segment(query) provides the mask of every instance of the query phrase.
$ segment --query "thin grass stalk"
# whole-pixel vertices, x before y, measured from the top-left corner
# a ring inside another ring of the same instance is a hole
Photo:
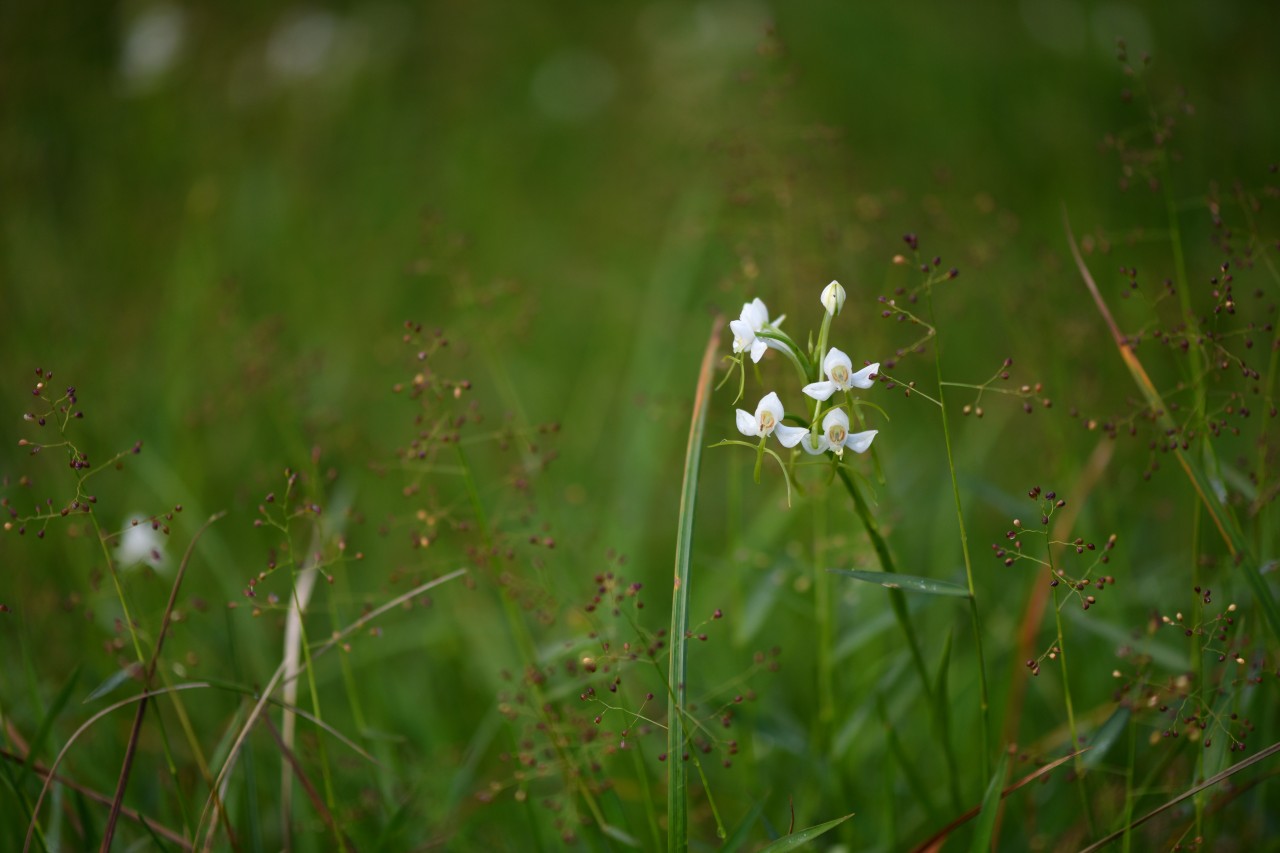
[[[974,636],[980,692],[980,711],[979,736],[981,755],[981,771],[984,785],[991,776],[989,742],[989,700],[981,622],[977,602],[972,564],[950,433],[941,363],[941,340],[935,332],[934,339],[934,355],[935,369],[938,386],[938,398],[945,445],[967,582],[969,610]],[[932,285],[926,289],[931,323],[934,329],[933,290]]]
[[[268,715],[264,715],[261,719],[279,748],[287,766],[295,773],[314,809],[338,840],[340,847],[344,850],[348,849],[348,840],[333,815],[332,809],[328,807],[313,783],[303,770],[294,752],[286,746],[279,731]]]
[[[107,546],[108,537],[104,535],[96,513],[90,513],[89,518],[103,552],[117,597],[121,605],[123,617],[131,638],[140,667],[146,667],[146,658],[141,649],[141,643],[130,613],[115,561]],[[211,784],[212,778],[202,747],[191,723],[181,696],[175,693],[170,696],[188,745],[206,784]],[[160,741],[170,775],[176,790],[181,787],[171,745],[166,728],[160,724]],[[184,829],[191,831],[190,820],[185,799],[179,798],[178,802],[184,820]],[[172,686],[168,671],[160,668],[159,675],[162,684],[167,687]],[[81,484],[96,472],[99,468],[82,478]],[[118,459],[124,454],[116,454]]]
[[[1167,150],[1161,147],[1158,165],[1165,209],[1169,225],[1170,244],[1174,262],[1175,284],[1184,321],[1188,332],[1196,327],[1196,319],[1192,304],[1183,243]],[[1206,409],[1206,390],[1203,378],[1207,359],[1202,348],[1198,346],[1194,350],[1198,358],[1189,378],[1193,393],[1195,419],[1204,421]],[[1190,557],[1193,584],[1197,589],[1201,587],[1199,556],[1201,545],[1201,501],[1195,501],[1192,510],[1193,516],[1191,528]],[[1191,652],[1197,687],[1203,699],[1204,684],[1203,657],[1195,647],[1196,641],[1193,637]],[[1193,798],[1195,834],[1201,837],[1205,803],[1204,792]],[[1194,442],[1211,457],[1212,448],[1208,440],[1207,431],[1200,431]],[[1201,750],[1195,762],[1197,778],[1204,778],[1205,753]],[[1158,137],[1160,132],[1153,122],[1152,137]]]
[[[110,807],[112,798],[95,790],[86,787],[67,777],[52,773],[48,768],[36,763],[31,763],[31,771],[39,777],[66,787],[89,800]],[[153,832],[182,849],[191,850],[191,842],[174,830],[163,825],[135,810],[122,806],[120,812],[121,816],[134,823],[147,826],[148,830]],[[20,764],[28,762],[30,757],[24,757],[0,748],[0,757],[9,762]]]
[[[498,595],[505,620],[519,654],[526,664],[536,665],[538,657],[534,641],[524,617],[514,597],[505,590],[500,590]],[[483,539],[487,545],[492,542],[489,520],[470,466],[461,447],[455,446],[464,480]],[[574,786],[597,824],[607,835],[614,829],[606,818],[596,798],[580,773],[574,772],[569,775],[574,781]],[[535,681],[529,685],[534,699],[533,705],[538,711],[541,720],[551,731],[551,722],[544,711],[548,705],[541,687]],[[555,738],[552,745],[564,768],[575,767],[574,759],[560,739]]]
[[[1280,640],[1280,610],[1231,508],[1219,500],[1201,467],[1188,452],[1179,446],[1174,448],[1173,453],[1192,485],[1204,510],[1214,524],[1234,561],[1244,573],[1245,579],[1258,602],[1273,637]],[[1083,258],[1064,208],[1063,215],[1064,227],[1075,264],[1111,334],[1118,351],[1136,385],[1142,393],[1160,428],[1168,431],[1177,428],[1162,397],[1142,365],[1129,341],[1121,332]]]
[[[291,604],[286,617],[284,637],[284,661],[286,676],[295,676],[301,672],[301,646],[304,640],[304,633],[302,615],[308,604],[314,585],[316,571],[304,566],[295,579]],[[292,796],[292,787],[294,772],[288,761],[281,761],[281,786],[280,819],[281,845],[286,850],[290,848]],[[282,754],[292,756],[296,727],[296,717],[287,710],[282,716]],[[285,681],[283,693],[284,702],[289,705],[296,705],[299,686],[299,680],[295,677]]]
[[[121,700],[95,713],[79,726],[66,741],[51,765],[40,792],[32,809],[32,816],[28,826],[23,848],[24,853],[29,850],[36,832],[40,810],[52,784],[57,778],[56,771],[72,745],[90,728],[99,720],[117,710],[150,697],[168,694],[185,690],[212,687],[206,681],[176,685],[171,688],[159,688]]]
[[[1237,204],[1247,223],[1250,236],[1249,243],[1255,257],[1259,259],[1270,275],[1273,285],[1280,285],[1280,272],[1270,252],[1265,250],[1266,241],[1261,238],[1251,210],[1251,204],[1243,189],[1237,187]],[[1277,486],[1273,486],[1266,491],[1259,494],[1250,505],[1249,512],[1255,519],[1255,530],[1254,547],[1258,553],[1264,553],[1272,540],[1274,502],[1267,498],[1268,494],[1275,496]],[[1280,368],[1280,348],[1273,346],[1268,359],[1266,371],[1261,384],[1261,399],[1274,401],[1276,397],[1275,387]],[[1266,442],[1259,440],[1257,452],[1257,479],[1261,490],[1268,483],[1271,470],[1272,455]]]
[[[1133,786],[1137,736],[1135,724],[1131,716],[1128,726],[1128,759],[1125,772],[1125,800],[1122,815],[1122,823],[1125,828],[1122,837],[1122,853],[1131,853],[1132,847],[1132,835],[1131,828],[1136,797]]]
[[[668,850],[672,853],[681,853],[688,849],[688,769],[683,757],[685,738],[684,714],[686,693],[688,612],[691,550],[694,528],[694,514],[706,416],[711,392],[713,371],[724,319],[718,316],[713,322],[711,332],[704,354],[695,393],[681,494],[675,560],[668,677]]]
[[[140,734],[148,702],[151,686],[171,621],[178,594],[197,543],[207,528],[224,516],[226,512],[219,512],[210,517],[193,536],[178,568],[162,620],[160,631],[144,677],[142,698],[138,703],[119,778],[100,846],[102,853],[109,851],[112,843]]]
[[[1261,761],[1265,760],[1280,752],[1280,741],[1245,759],[1196,785],[1173,798],[1134,821],[1127,823],[1125,827],[1110,834],[1081,851],[1081,853],[1091,853],[1104,847],[1118,838],[1125,836],[1133,829],[1173,808],[1185,800],[1224,781],[1234,775]]]
[[[246,719],[230,749],[222,767],[211,788],[210,797],[204,807],[194,835],[198,839],[210,810],[216,808],[221,813],[219,793],[233,768],[240,750],[243,746],[248,734],[270,700],[270,696],[284,676],[284,667],[282,662],[263,690],[256,693],[258,698]],[[361,629],[372,620],[435,587],[465,575],[468,569],[460,568],[447,574],[424,583],[394,598],[370,612],[363,615],[333,635],[310,656],[309,666],[314,664],[314,660],[338,644],[351,633]],[[205,849],[212,849],[214,838],[214,828],[211,824],[204,841]]]
[[[1080,743],[1071,689],[1065,649],[1065,643],[1061,611],[1061,607],[1056,601],[1054,610],[1058,659],[1060,666],[1071,746],[1073,750]],[[1085,766],[1081,756],[1077,755],[1075,762],[1075,778],[1090,837],[1095,834],[1093,811],[1085,783]],[[1052,572],[1052,559],[1050,555],[1050,568]]]
[[[285,667],[285,679],[283,685],[283,699],[286,706],[296,706],[302,664],[304,658],[313,711],[317,719],[322,719],[319,696],[310,659],[310,648],[303,619],[315,587],[323,546],[323,527],[318,521],[310,538],[310,545],[295,576],[291,601],[285,624],[283,663]],[[286,760],[281,767],[281,841],[284,849],[290,849],[292,796],[292,787],[295,771]],[[324,743],[320,740],[318,747],[328,809],[336,809],[336,798],[332,784],[332,774]],[[292,711],[282,713],[281,738],[287,757],[294,754],[296,718]],[[337,839],[340,847],[346,850],[346,839],[338,832]],[[335,517],[342,518],[342,512],[335,512]]]
[[[1003,742],[1017,742],[1027,684],[1030,677],[1028,669],[1021,662],[1034,657],[1038,632],[1052,587],[1047,584],[1036,582],[1032,586],[1019,621],[1016,649],[1011,665],[1010,689],[1008,690],[1002,738]],[[1071,490],[1073,499],[1060,513],[1056,513],[1050,538],[1059,541],[1068,539],[1079,513],[1087,498],[1096,488],[1111,458],[1115,444],[1109,439],[1103,438],[1095,446],[1083,470]]]
[[[980,803],[965,812],[923,842],[913,848],[913,853],[933,853],[941,849],[944,842],[953,831],[980,814],[984,806]],[[1066,762],[1074,759],[1078,753],[1073,753],[1061,757],[1041,767],[1001,790],[1000,798],[1003,799],[1031,782],[1048,774]]]

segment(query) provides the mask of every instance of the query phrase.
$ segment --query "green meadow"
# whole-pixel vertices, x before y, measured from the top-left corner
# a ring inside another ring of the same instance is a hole
[[[385,1],[318,4],[6,3],[0,16],[0,850],[726,850],[1272,850],[1280,837],[1280,222],[1279,11],[1265,3],[1027,1],[989,6],[728,0],[614,4]]]

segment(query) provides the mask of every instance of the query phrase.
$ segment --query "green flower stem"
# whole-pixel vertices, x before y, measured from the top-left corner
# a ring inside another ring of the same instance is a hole
[[[958,785],[958,767],[948,725],[942,716],[940,704],[934,700],[930,677],[922,655],[920,643],[909,615],[904,591],[898,587],[887,590],[895,617],[906,641],[913,664],[919,678],[922,692],[930,709],[935,732],[941,741],[949,773],[949,782],[953,804],[959,809],[962,802]],[[889,574],[898,573],[890,550],[864,497],[846,468],[837,465],[836,472],[852,499],[856,513],[861,521],[879,561],[882,571]]]
[[[812,382],[819,382],[823,380],[822,367],[826,353],[829,337],[829,332],[832,320],[832,314],[825,312],[821,323],[816,350],[811,354],[813,359],[809,375]],[[819,431],[818,415],[821,409],[821,402],[813,399],[812,424],[811,428],[813,435],[817,435]]]
[[[757,333],[758,337],[779,341],[784,344],[783,353],[787,355],[789,359],[798,372],[802,381],[807,384],[812,368],[807,358],[796,342],[784,333],[775,329],[764,329]]]
[[[814,596],[815,621],[818,627],[817,654],[819,713],[819,747],[825,754],[833,732],[835,717],[834,684],[834,632],[831,599],[831,578],[825,570],[825,543],[827,532],[827,506],[825,500],[817,500],[813,508],[814,536],[813,544]],[[832,319],[832,315],[824,310],[816,349],[811,355],[811,381],[820,381],[823,361],[826,351]],[[812,403],[810,432],[816,437],[820,429],[821,402],[815,399]]]

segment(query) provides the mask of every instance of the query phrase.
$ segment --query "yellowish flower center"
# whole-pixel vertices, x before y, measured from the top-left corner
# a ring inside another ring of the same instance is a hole
[[[831,374],[831,378],[839,387],[843,387],[847,386],[850,378],[850,374],[847,368],[843,365],[835,365],[832,370]]]
[[[777,425],[771,412],[766,410],[760,413],[760,431],[763,433],[773,429]]]

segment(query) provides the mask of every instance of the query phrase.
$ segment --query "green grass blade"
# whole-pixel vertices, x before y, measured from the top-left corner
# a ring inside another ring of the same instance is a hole
[[[939,819],[938,809],[930,794],[928,786],[908,757],[884,703],[883,696],[878,694],[876,704],[878,714],[890,752],[901,768],[910,788],[932,822]]]
[[[837,466],[836,472],[853,501],[855,510],[872,544],[882,570],[886,573],[896,573],[896,566],[891,553],[866,500],[848,471],[842,466]],[[911,657],[923,689],[928,692],[930,688],[929,679],[920,644],[908,611],[904,593],[897,589],[890,589],[891,607],[907,642]]]
[[[1003,796],[1003,780],[1005,775],[1008,756],[1007,751],[1001,751],[996,768],[984,796],[971,848],[972,853],[987,853],[991,848],[1000,802]]]
[[[1223,502],[1192,453],[1179,447],[1174,449],[1174,455],[1193,486],[1201,503],[1235,560],[1239,564],[1275,638],[1280,641],[1280,610],[1266,581],[1261,574],[1258,561],[1253,554],[1230,507]],[[1121,332],[1082,256],[1064,211],[1064,224],[1072,254],[1078,270],[1110,332],[1121,357],[1161,428],[1168,430],[1176,429],[1170,410],[1136,354],[1131,343]]]
[[[134,679],[141,669],[138,664],[132,664],[118,670],[106,679],[87,696],[82,700],[82,704],[87,704],[112,692],[121,685]]]
[[[969,598],[968,588],[961,585],[918,576],[869,571],[832,569],[827,571],[862,581],[877,584],[891,590],[907,590],[929,594],[963,598]]]
[[[73,671],[55,697],[30,744],[30,749],[17,782],[17,789],[22,791],[51,731],[55,721],[68,702],[80,673],[79,665]]]
[[[950,667],[953,635],[948,631],[944,644],[933,691],[934,712],[933,719],[938,730],[937,734],[943,746],[944,756],[947,763],[950,794],[954,808],[960,809],[962,802],[958,779],[959,775],[958,765],[951,739],[949,692],[949,671]]]
[[[1254,764],[1280,753],[1280,742],[1277,742],[1244,760],[1192,787],[1124,827],[1103,838],[1086,848],[1080,853],[1089,853],[1104,847],[1130,830],[1154,818],[1182,802],[1246,769]]]
[[[1091,743],[1092,748],[1083,758],[1083,767],[1088,768],[1093,768],[1099,765],[1118,738],[1125,732],[1131,715],[1131,710],[1121,704],[1110,716],[1098,730]]]
[[[980,814],[985,805],[985,796],[984,803],[973,807],[955,819],[924,841],[914,847],[915,853],[938,850],[953,831]],[[1080,750],[1061,757],[1037,769],[1002,790],[999,797],[1004,798],[1033,781],[1047,775],[1065,763],[1074,759],[1085,750]],[[1002,756],[1001,765],[1006,760]]]
[[[800,848],[851,818],[852,813],[842,817],[802,830],[780,838],[762,849],[761,853],[779,853]]]
[[[718,344],[724,320],[719,316],[713,323],[710,337],[703,358],[695,395],[683,478],[677,539],[670,639],[670,659],[668,677],[668,850],[674,852],[688,850],[688,767],[682,759],[685,738],[683,718],[685,704],[690,563],[697,489],[705,423]]]
[[[721,853],[735,853],[747,843],[752,829],[761,816],[765,802],[761,799],[756,801],[743,819],[725,842],[721,849]]]

